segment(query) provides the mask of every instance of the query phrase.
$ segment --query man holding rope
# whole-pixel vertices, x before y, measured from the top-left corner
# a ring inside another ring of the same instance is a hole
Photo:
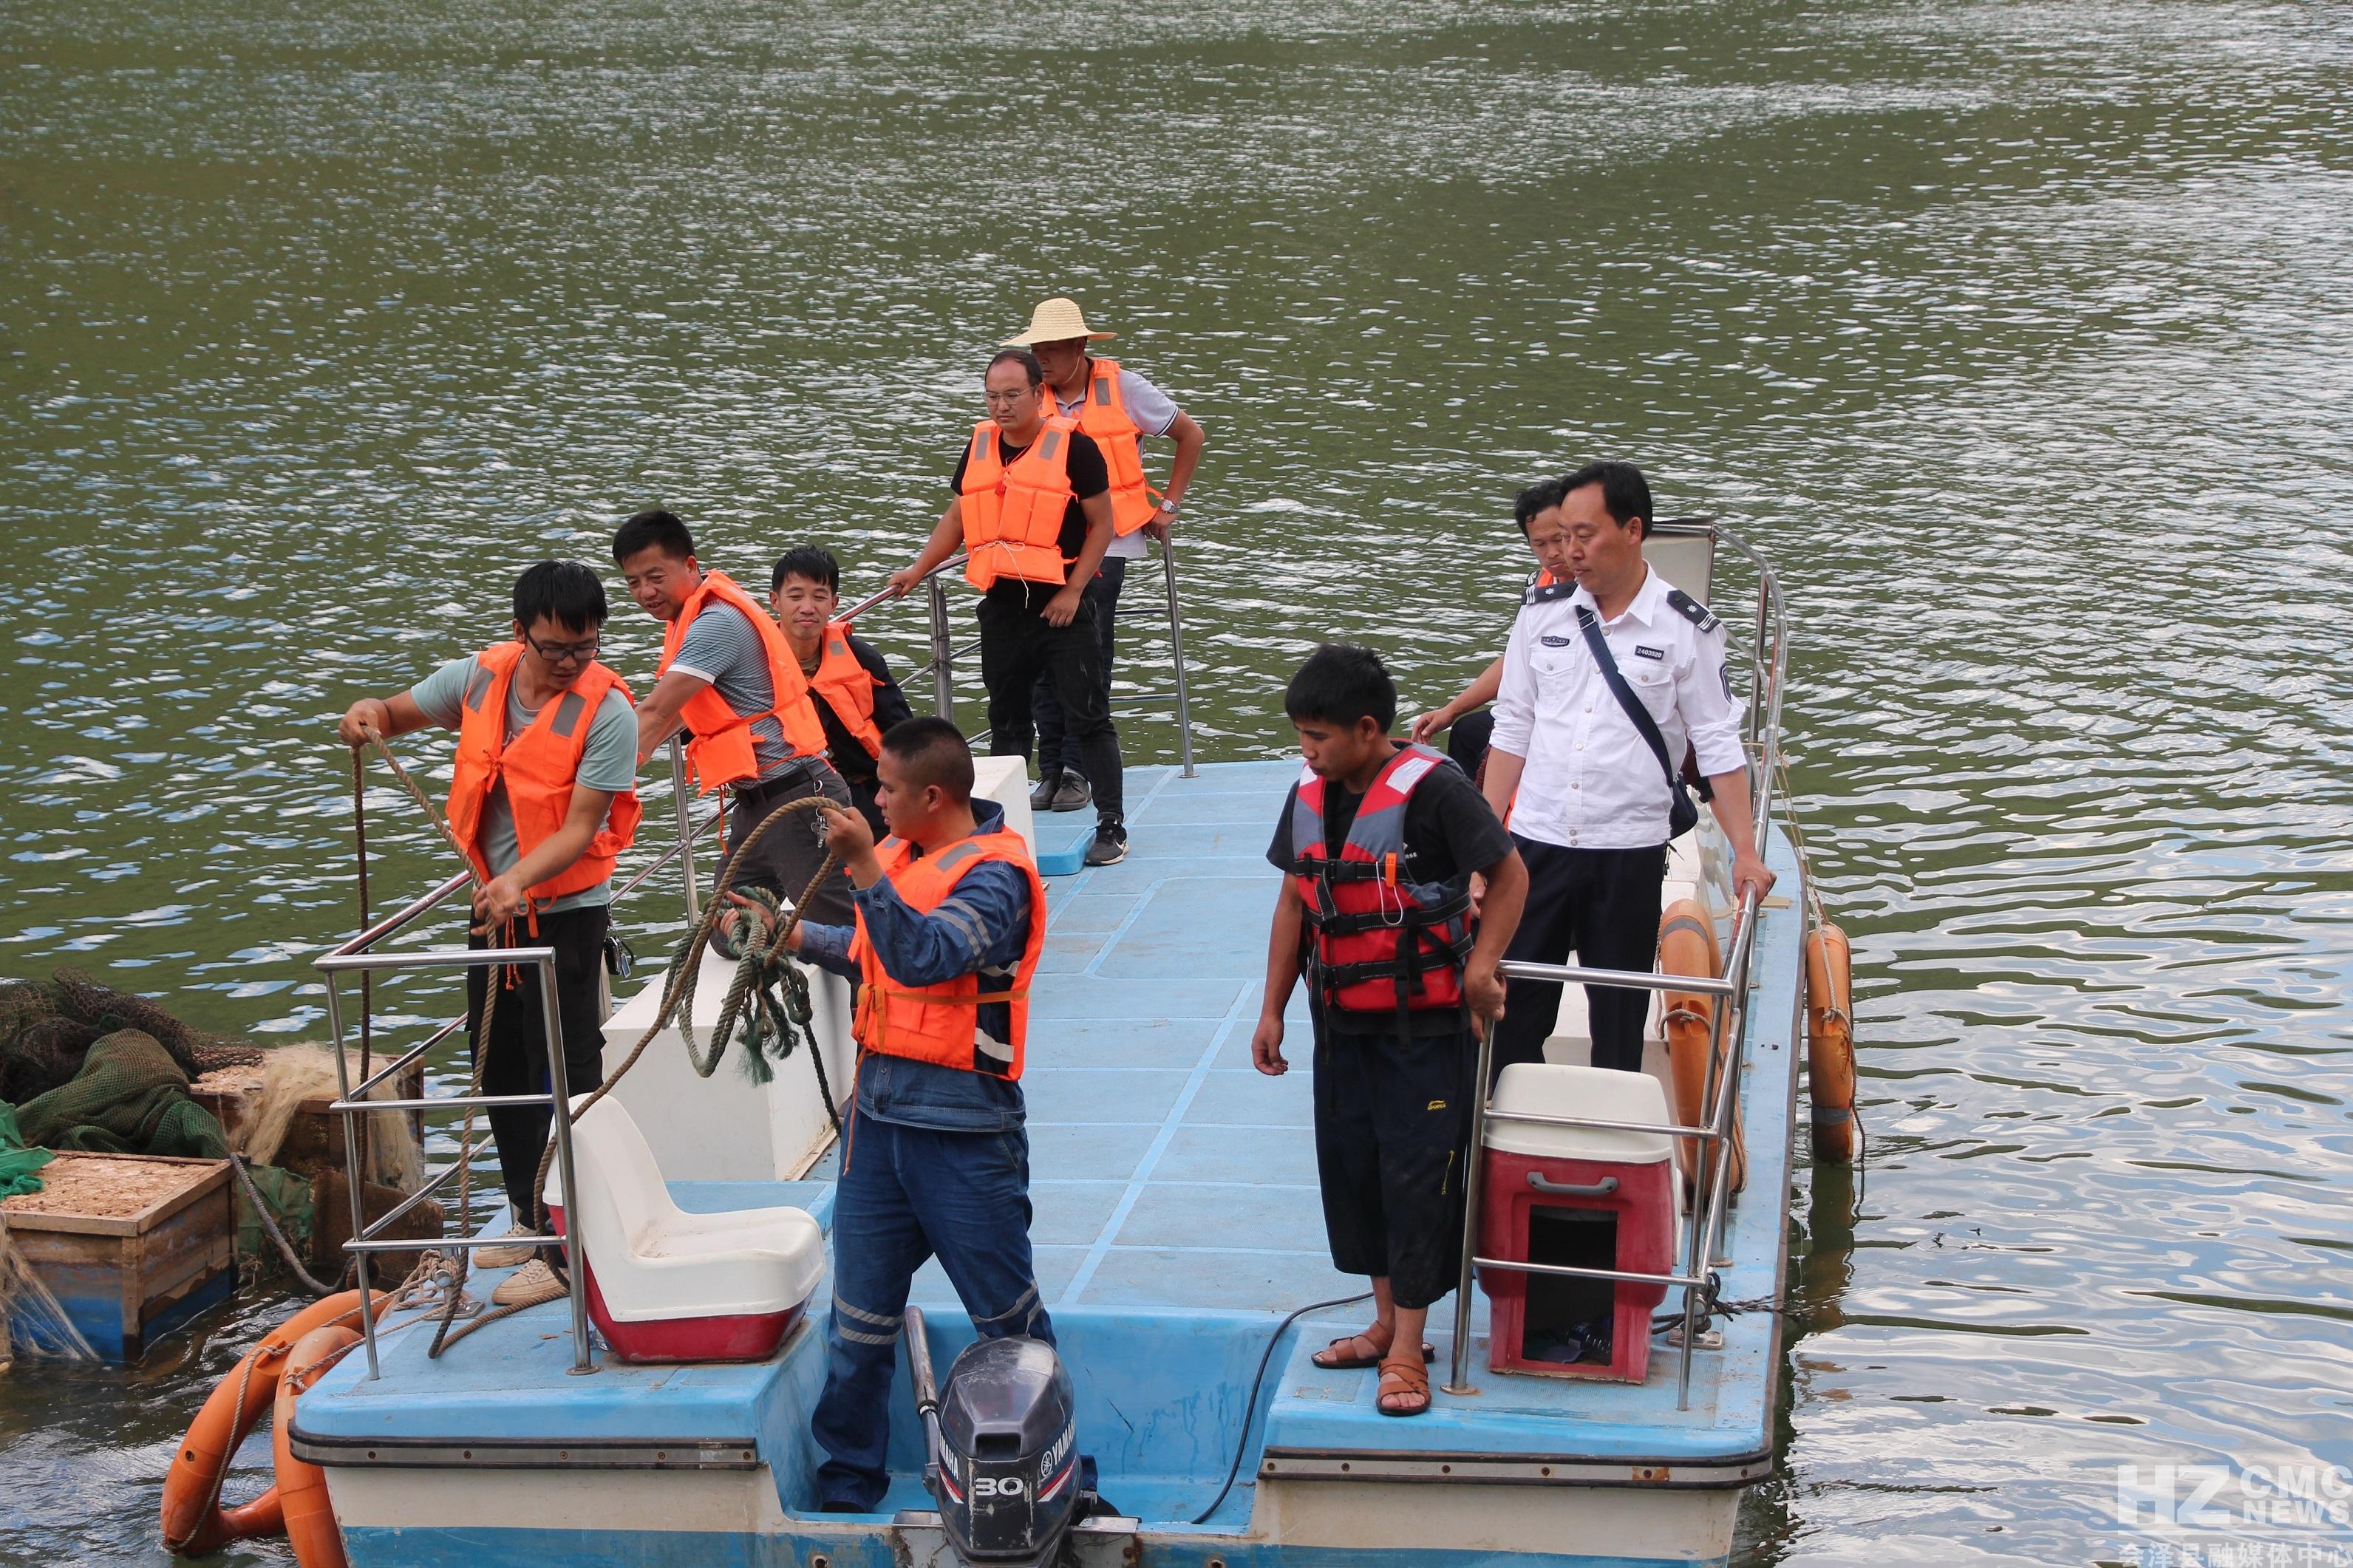
[[[871,1512],[883,1498],[894,1348],[914,1272],[936,1255],[981,1336],[1027,1335],[1052,1343],[1054,1332],[1037,1289],[1029,1229],[1031,1214],[1022,1074],[1029,987],[1042,952],[1046,923],[1045,890],[1021,836],[1006,830],[1002,806],[972,797],[975,768],[967,742],[944,719],[907,719],[882,737],[877,800],[892,835],[878,848],[862,816],[836,806],[818,808],[855,889],[855,926],[797,925],[786,943],[809,963],[863,981],[853,1032],[862,1050],[834,1208],[835,1268],[827,1382],[813,1417],[813,1435],[827,1457],[818,1474],[820,1506],[829,1511]]]
[[[608,605],[596,573],[580,563],[544,561],[525,570],[513,587],[513,639],[448,663],[399,695],[355,700],[339,724],[339,738],[353,747],[437,725],[459,734],[447,826],[476,872],[470,946],[548,945],[554,952],[557,1001],[567,1080],[576,1090],[603,1079],[601,973],[615,859],[631,842],[641,814],[634,790],[638,731],[628,687],[596,658]],[[506,970],[468,970],[468,1025],[485,1094],[544,1093],[547,1088],[540,991]],[[486,1112],[517,1231],[529,1231],[536,1221],[534,1182],[553,1116],[547,1106],[496,1106]],[[493,1294],[500,1303],[563,1291],[533,1245],[480,1250],[473,1261],[489,1268],[532,1264]],[[486,1040],[481,1024],[492,982],[500,984]]]

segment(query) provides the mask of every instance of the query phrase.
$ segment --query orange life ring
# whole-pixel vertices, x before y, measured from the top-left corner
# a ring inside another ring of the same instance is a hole
[[[356,1289],[338,1293],[305,1307],[273,1330],[221,1380],[197,1415],[173,1461],[164,1487],[161,1511],[164,1544],[181,1555],[204,1555],[232,1541],[276,1533],[285,1527],[280,1489],[274,1485],[251,1502],[229,1510],[219,1507],[219,1490],[230,1457],[276,1396],[287,1356],[296,1342],[315,1329],[358,1318],[361,1297]],[[378,1310],[389,1296],[375,1292]]]
[[[1709,1110],[1710,1046],[1715,997],[1669,990],[1663,995],[1663,1029],[1674,1084],[1676,1117],[1685,1126],[1706,1125]],[[1719,978],[1723,968],[1713,921],[1704,906],[1692,900],[1679,900],[1663,910],[1660,929],[1659,964],[1661,974]],[[1695,1212],[1705,1193],[1697,1138],[1678,1139],[1677,1160]],[[1732,1191],[1743,1191],[1746,1180],[1745,1140],[1736,1114],[1730,1170]],[[1715,1061],[1720,1068],[1724,1057],[1719,1047]]]
[[[277,1491],[282,1506],[286,1531],[300,1568],[347,1568],[348,1563],[321,1467],[296,1458],[290,1451],[290,1433],[298,1400],[348,1347],[362,1340],[358,1330],[337,1322],[308,1332],[290,1348],[276,1394],[272,1440]]]
[[[1851,955],[1848,939],[1841,928],[1824,921],[1808,938],[1805,948],[1808,1073],[1811,1125],[1811,1146],[1816,1159],[1836,1163],[1847,1163],[1853,1154],[1855,1077],[1852,1049]]]

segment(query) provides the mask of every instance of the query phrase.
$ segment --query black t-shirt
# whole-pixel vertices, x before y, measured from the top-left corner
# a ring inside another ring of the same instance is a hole
[[[1493,865],[1513,851],[1513,840],[1471,780],[1451,762],[1431,769],[1413,790],[1405,808],[1402,876],[1412,883],[1451,882]],[[1326,854],[1338,855],[1364,797],[1327,780],[1324,795],[1324,822]],[[1329,1023],[1337,1033],[1391,1034],[1396,1029],[1395,1011],[1334,1011]],[[1268,861],[1287,873],[1294,861],[1293,821],[1297,788],[1295,784],[1286,798],[1267,853]],[[1460,1011],[1430,1008],[1413,1016],[1413,1032],[1418,1036],[1453,1034],[1464,1026]]]
[[[1075,560],[1084,542],[1088,527],[1080,501],[1108,492],[1107,467],[1097,444],[1083,433],[1073,431],[1070,437],[1066,465],[1074,498],[1066,510],[1057,545],[1065,561]],[[987,591],[991,596],[1029,599],[1033,589],[1043,588],[1037,608],[1060,590],[1051,585],[1027,584],[1016,579],[1002,579]],[[968,439],[962,448],[951,481],[952,493],[960,494],[973,445]],[[999,460],[1008,467],[1029,450],[1029,446],[1015,447],[999,437]]]
[[[847,781],[868,781],[876,777],[876,763],[860,742],[835,714],[821,691],[812,686],[810,693],[828,742],[830,760]],[[878,732],[886,733],[895,725],[912,716],[911,706],[891,674],[880,651],[855,636],[848,638],[850,653],[874,680],[873,722]]]

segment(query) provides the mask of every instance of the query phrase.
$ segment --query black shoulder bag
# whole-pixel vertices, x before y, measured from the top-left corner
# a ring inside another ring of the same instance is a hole
[[[1645,705],[1624,679],[1602,633],[1599,620],[1590,609],[1581,605],[1575,607],[1579,626],[1603,676],[1620,704],[1655,755],[1662,770],[1670,795],[1670,840],[1680,837],[1698,824],[1698,809],[1674,764],[1671,762],[1663,738]]]

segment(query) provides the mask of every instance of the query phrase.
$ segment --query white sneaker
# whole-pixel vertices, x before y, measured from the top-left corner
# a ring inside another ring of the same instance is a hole
[[[547,1240],[532,1232],[524,1231],[514,1233],[520,1239],[512,1243],[488,1247],[473,1249],[470,1261],[473,1267],[492,1269],[518,1268],[538,1258],[540,1248]]]

